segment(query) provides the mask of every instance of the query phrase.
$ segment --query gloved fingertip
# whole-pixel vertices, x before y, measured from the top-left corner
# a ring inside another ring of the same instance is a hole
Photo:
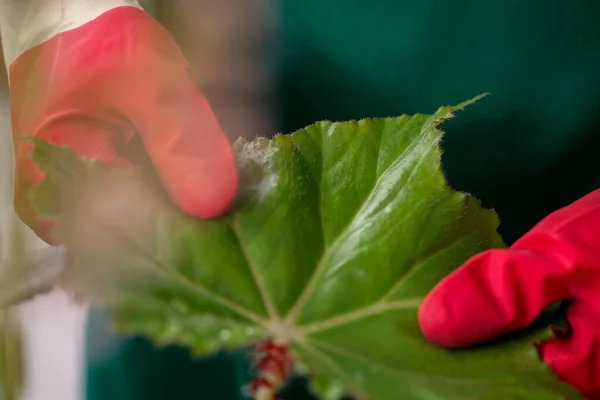
[[[464,348],[488,340],[493,336],[493,325],[486,321],[484,315],[474,316],[471,312],[473,308],[469,306],[474,298],[464,291],[457,290],[456,285],[462,283],[451,276],[446,281],[442,281],[426,298],[419,309],[418,314],[419,323],[423,336],[431,343],[442,348]]]
[[[189,186],[181,193],[174,198],[175,204],[185,212],[195,217],[202,219],[211,219],[220,217],[224,215],[229,211],[233,204],[235,196],[235,185],[230,181],[225,183],[221,181],[212,186],[208,186],[202,187],[203,177],[190,176],[186,180]]]
[[[448,308],[443,306],[443,295],[436,295],[436,293],[431,293],[422,304],[418,312],[418,319],[420,328],[425,338],[431,343],[439,347],[452,348],[461,346],[464,342],[454,334],[454,320],[450,314]]]
[[[212,160],[196,170],[190,172],[168,183],[168,188],[173,201],[183,211],[197,218],[204,219],[211,219],[220,217],[226,214],[233,205],[236,197],[238,184],[238,174],[235,162],[233,156],[218,160]]]
[[[484,342],[492,339],[505,332],[505,328],[511,315],[505,315],[505,311],[496,298],[491,293],[491,287],[495,279],[490,279],[488,272],[495,267],[499,255],[497,251],[491,250],[477,255],[469,260],[457,270],[438,283],[425,299],[419,310],[419,323],[423,334],[428,341],[438,346],[449,348],[465,347]]]

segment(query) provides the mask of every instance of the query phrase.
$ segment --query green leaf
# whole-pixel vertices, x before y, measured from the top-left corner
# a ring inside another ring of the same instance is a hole
[[[198,221],[174,209],[159,189],[139,186],[140,179],[118,181],[102,178],[99,186],[96,178],[103,175],[118,176],[97,163],[76,158],[68,149],[58,148],[36,139],[33,157],[47,174],[47,182],[31,192],[37,208],[46,212],[55,211],[64,223],[70,266],[61,283],[79,296],[113,307],[119,327],[128,332],[145,334],[159,343],[178,343],[191,347],[199,356],[223,348],[247,345],[262,337],[288,342],[300,364],[315,380],[313,387],[329,400],[344,391],[362,399],[551,399],[578,398],[573,390],[559,382],[539,359],[532,343],[550,334],[544,329],[486,346],[460,351],[449,351],[431,346],[422,336],[417,323],[417,310],[426,293],[443,277],[479,251],[504,245],[497,233],[498,217],[471,197],[448,188],[440,164],[440,124],[470,102],[454,107],[442,107],[434,114],[333,123],[322,121],[292,134],[247,142],[241,139],[234,145],[241,176],[240,196],[234,211],[226,219]],[[67,208],[64,193],[78,193]],[[63,199],[58,207],[54,198]]]

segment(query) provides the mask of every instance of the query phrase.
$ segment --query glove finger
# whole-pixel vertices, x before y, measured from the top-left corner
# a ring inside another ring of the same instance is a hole
[[[184,211],[199,218],[212,218],[220,216],[226,212],[233,202],[237,188],[238,180],[236,163],[227,138],[222,131],[207,102],[201,94],[188,89],[183,93],[175,93],[165,96],[160,96],[160,100],[148,105],[145,112],[137,114],[149,116],[137,118],[137,126],[147,151],[173,202]]]
[[[587,195],[568,206],[554,212],[539,223],[507,250],[490,250],[474,257],[439,283],[426,298],[418,314],[423,332],[433,343],[448,347],[462,347],[486,341],[506,333],[521,329],[532,323],[546,306],[565,298],[578,300],[590,298],[586,291],[597,290],[598,279],[597,266],[599,262],[597,244],[600,237],[597,227],[600,223],[600,189]]]
[[[68,118],[45,124],[34,135],[52,144],[66,146],[70,148],[78,155],[102,161],[112,165],[125,167],[131,164],[121,156],[126,150],[128,139],[132,134],[123,134],[123,130],[84,118]],[[58,222],[37,216],[29,198],[29,191],[43,180],[45,175],[29,155],[34,148],[30,142],[16,139],[15,144],[16,163],[15,178],[15,192],[14,201],[17,214],[40,238],[48,243],[54,244],[51,233]]]
[[[198,93],[189,93],[182,95],[171,104],[156,104],[156,108],[151,111],[152,118],[147,127],[143,130],[145,146],[173,202],[187,213],[200,218],[212,218],[221,216],[229,209],[234,200],[238,184],[237,167],[229,142],[217,122],[205,99]]]
[[[428,295],[419,310],[419,322],[423,333],[428,340],[437,345],[445,347],[463,347],[487,341],[509,332],[523,328],[532,323],[545,307],[569,296],[565,285],[571,270],[562,266],[559,261],[547,253],[524,250],[490,250],[472,258],[464,265],[441,281]],[[553,243],[552,237],[540,235],[537,239],[538,244],[551,245],[556,250],[561,247],[560,243]]]
[[[570,334],[566,337],[559,337],[540,343],[538,347],[543,361],[550,366],[560,379],[578,389],[589,399],[600,399],[600,310],[589,303],[582,301],[575,301],[567,311],[567,317],[570,327]]]
[[[165,33],[154,35],[145,42],[138,43],[137,59],[144,60],[144,54],[153,61],[138,66],[129,83],[131,88],[128,92],[134,97],[121,99],[121,106],[139,134],[150,157],[172,201],[184,211],[199,218],[211,218],[221,216],[229,209],[235,198],[238,182],[237,166],[230,144],[206,99],[194,84],[187,61],[169,36]],[[155,56],[159,47],[160,59]]]

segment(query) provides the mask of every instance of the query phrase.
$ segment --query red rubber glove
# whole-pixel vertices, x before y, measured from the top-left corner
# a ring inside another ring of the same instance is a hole
[[[445,347],[462,347],[483,342],[530,325],[546,306],[564,299],[573,299],[566,315],[572,331],[567,338],[554,338],[538,345],[542,360],[550,366],[560,379],[576,388],[590,399],[600,399],[600,189],[582,198],[569,206],[552,213],[508,249],[487,251],[472,258],[464,265],[439,283],[426,298],[419,311],[419,321],[424,335],[434,344]]]
[[[189,214],[202,218],[217,217],[226,212],[234,200],[238,179],[235,161],[230,145],[205,98],[195,86],[189,66],[183,54],[167,32],[143,10],[129,5],[110,9],[91,21],[56,35],[19,55],[10,66],[11,107],[17,166],[16,171],[15,204],[20,217],[45,240],[49,241],[47,224],[36,216],[27,197],[28,190],[43,179],[43,175],[30,158],[31,144],[18,138],[31,135],[44,139],[54,144],[70,146],[79,155],[101,160],[113,165],[129,165],[132,139],[138,135],[174,203]]]

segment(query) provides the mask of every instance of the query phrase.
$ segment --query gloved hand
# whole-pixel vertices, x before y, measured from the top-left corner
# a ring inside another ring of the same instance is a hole
[[[566,312],[571,331],[569,337],[557,337],[541,343],[538,347],[543,361],[550,366],[560,379],[576,388],[590,399],[600,399],[600,189],[551,214],[506,250],[489,250],[473,257],[464,265],[439,283],[426,298],[419,311],[421,329],[428,340],[437,345],[445,347],[462,347],[486,341],[506,333],[521,329],[532,323],[543,309],[552,303],[565,299],[574,300]]]
[[[42,138],[51,143],[70,147],[79,155],[121,166],[131,165],[131,144],[134,138],[140,139],[173,202],[187,213],[200,218],[214,218],[226,212],[234,200],[238,179],[235,161],[230,145],[205,98],[195,86],[190,68],[183,54],[168,33],[142,9],[132,6],[111,6],[137,3],[131,0],[72,1],[65,11],[87,19],[96,7],[109,4],[108,9],[83,24],[78,21],[60,21],[63,25],[76,27],[59,33],[19,54],[9,67],[12,116],[16,161],[15,203],[19,216],[45,240],[50,241],[48,233],[51,225],[36,216],[27,197],[28,190],[43,179],[43,175],[30,158],[31,144],[18,138],[29,136]]]

